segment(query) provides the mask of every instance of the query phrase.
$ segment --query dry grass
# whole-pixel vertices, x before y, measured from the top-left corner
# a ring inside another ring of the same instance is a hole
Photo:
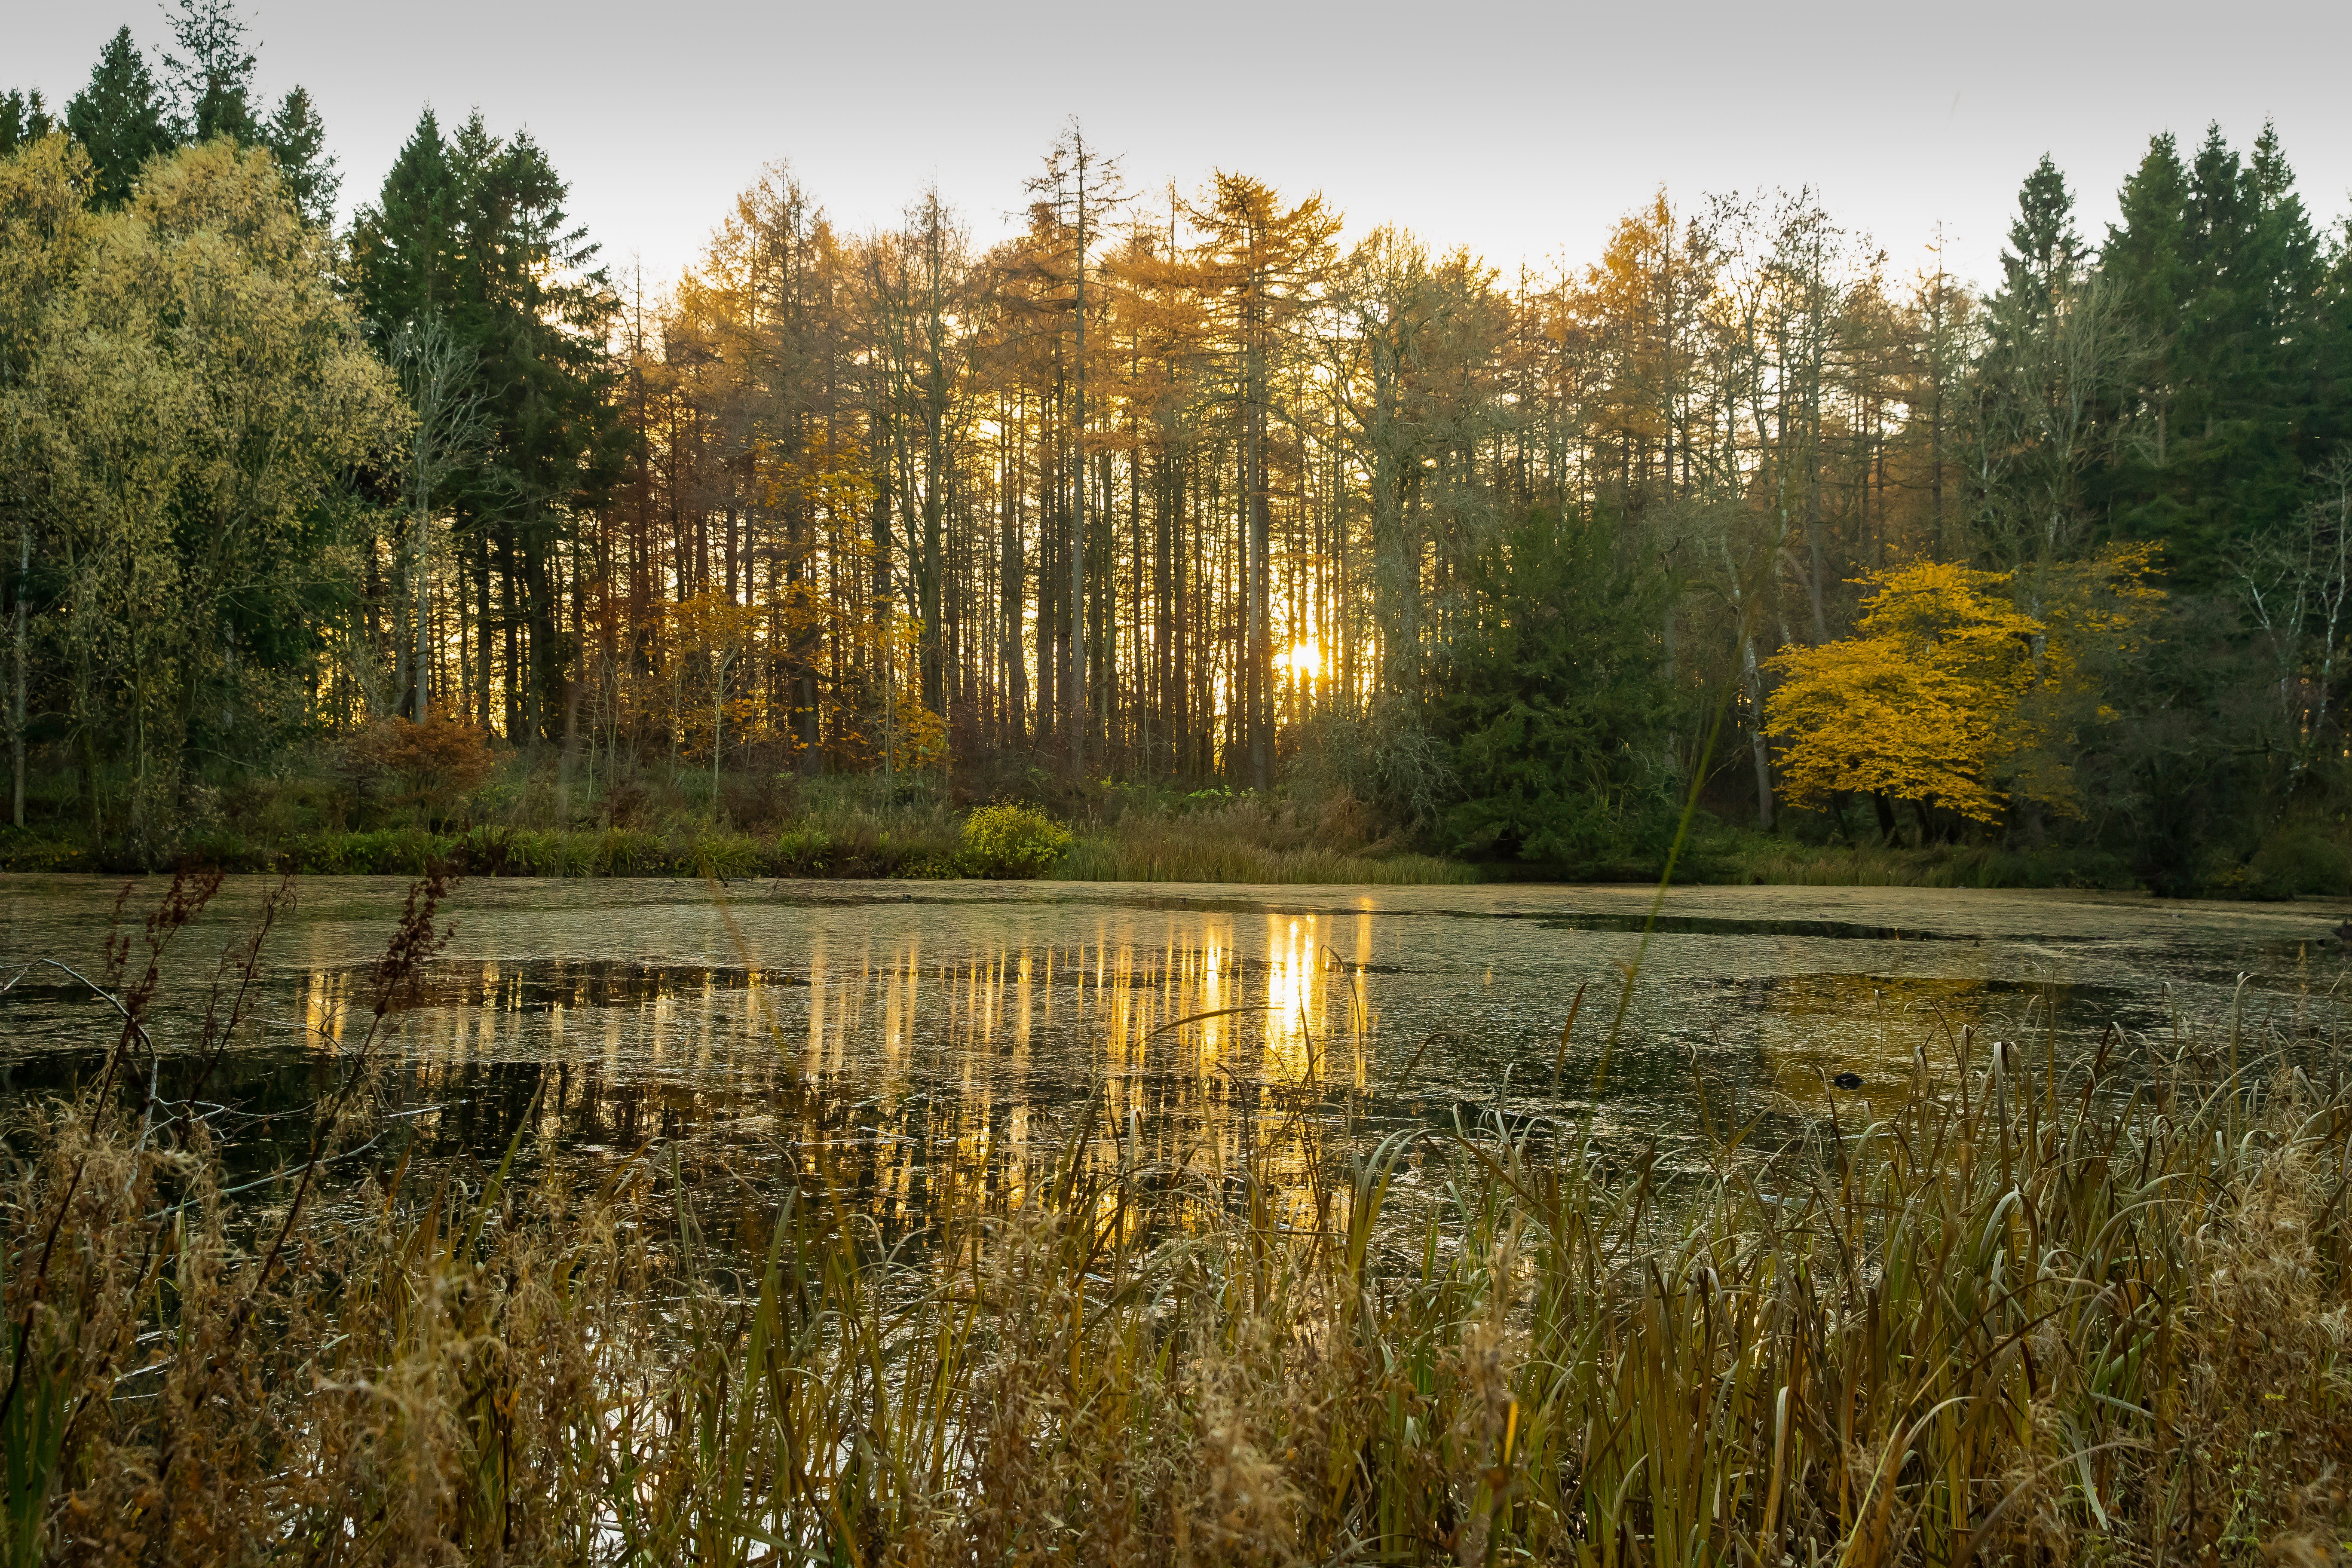
[[[2352,1101],[2324,1041],[2116,1041],[2089,1062],[1948,1040],[1865,1127],[1825,1120],[1801,1146],[1758,1157],[1710,1120],[1711,1170],[1670,1174],[1651,1157],[1494,1125],[1308,1159],[1304,1185],[1277,1187],[1263,1157],[1228,1173],[1151,1169],[1129,1141],[1091,1124],[999,1205],[940,1215],[920,1247],[885,1253],[804,1121],[794,1184],[755,1203],[729,1246],[702,1237],[692,1167],[643,1154],[587,1193],[554,1182],[370,1185],[324,1206],[301,1173],[233,1204],[204,1130],[121,1089],[142,1058],[133,1022],[110,1087],[24,1123],[5,1211],[11,1372],[1,1410],[11,1563],[1246,1563],[1329,1562],[1667,1563],[2323,1561],[2343,1537],[2352,1435],[2346,1203]],[[380,973],[387,995],[430,947],[429,905]],[[327,1149],[364,1129],[357,1098],[327,1109]]]

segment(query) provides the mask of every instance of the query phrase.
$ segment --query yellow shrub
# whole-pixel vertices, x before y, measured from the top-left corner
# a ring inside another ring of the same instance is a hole
[[[1073,841],[1069,831],[1036,810],[1011,803],[999,803],[974,809],[962,826],[961,858],[967,874],[984,878],[1015,879],[1038,877],[1054,866]]]

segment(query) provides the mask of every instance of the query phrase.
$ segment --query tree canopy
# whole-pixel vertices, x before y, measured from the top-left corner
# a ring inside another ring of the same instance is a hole
[[[387,719],[442,716],[610,784],[656,759],[704,775],[900,772],[903,754],[959,792],[1035,780],[1354,792],[1404,840],[1476,858],[1628,870],[1656,860],[1669,802],[1760,832],[1842,840],[1862,803],[1885,834],[2061,847],[2171,887],[2233,886],[2338,795],[2352,640],[2352,244],[2305,205],[2279,137],[2152,138],[2104,236],[2085,233],[2067,173],[2046,156],[2024,172],[1998,273],[1980,291],[1928,248],[1885,247],[1795,191],[1644,199],[1585,260],[1509,272],[1234,167],[1148,182],[1074,121],[1000,193],[1018,215],[991,241],[935,189],[875,232],[845,233],[787,164],[762,171],[678,278],[616,275],[580,225],[551,151],[483,110],[451,121],[428,109],[346,225],[322,106],[279,81],[231,0],[174,0],[153,48],[120,30],[57,114],[28,84],[0,97],[12,224],[1,373],[17,420],[8,432],[13,758],[71,787],[94,832],[198,809],[202,783]],[[134,603],[175,606],[118,636]]]

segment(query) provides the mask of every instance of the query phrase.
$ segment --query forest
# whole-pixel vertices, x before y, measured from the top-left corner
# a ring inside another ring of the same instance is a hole
[[[1477,876],[2063,883],[2262,898],[2352,891],[2343,702],[2352,619],[2352,228],[2305,207],[2280,140],[2153,135],[2105,235],[2086,234],[2064,172],[2024,171],[1997,279],[1955,278],[1912,236],[1893,253],[1796,190],[1655,195],[1588,261],[1514,271],[1234,170],[1147,178],[1076,123],[981,203],[1024,214],[1011,237],[982,244],[945,192],[915,191],[895,226],[848,233],[781,161],[743,192],[682,277],[618,271],[568,214],[566,179],[528,133],[429,110],[346,224],[321,109],[298,86],[273,101],[229,0],[182,0],[155,61],[122,29],[59,110],[28,86],[0,98],[0,501],[13,805],[0,858],[15,868],[219,863],[402,870],[458,840],[503,869],[965,873],[1362,880]],[[1076,832],[975,863],[956,824],[987,803],[1020,805]]]

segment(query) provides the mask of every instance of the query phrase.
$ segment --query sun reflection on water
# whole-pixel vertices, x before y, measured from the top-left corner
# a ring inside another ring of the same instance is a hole
[[[1124,1180],[1236,1184],[1246,1172],[1286,1202],[1303,1203],[1307,1174],[1387,1131],[1419,1126],[1433,1138],[1507,1102],[1516,1126],[1546,1117],[1610,1139],[1695,1138],[1695,1091],[1718,1114],[1772,1112],[1782,1125],[1900,1093],[1917,1060],[1947,1075],[1964,1037],[2041,1038],[2062,1013],[2073,1037],[2104,1025],[2119,994],[2066,996],[2004,969],[2058,973],[2037,949],[2028,965],[1958,941],[1928,945],[1790,931],[1671,933],[1657,942],[1604,1098],[1584,1093],[1633,935],[1571,921],[1411,924],[1349,894],[1286,908],[1240,900],[1087,908],[998,904],[901,909],[898,900],[847,900],[690,941],[673,924],[658,961],[517,959],[511,952],[562,951],[563,942],[516,940],[506,954],[436,963],[419,1005],[394,1016],[386,1094],[439,1149],[494,1159],[527,1110],[548,1149],[609,1162],[656,1144],[700,1150],[730,1170],[802,1171],[866,1193],[884,1229],[904,1231],[938,1214],[1014,1204],[1057,1159]],[[347,960],[309,966],[289,1015],[315,1072],[330,1070],[369,1029],[368,969]],[[1578,985],[1591,987],[1573,1051],[1561,1052],[1560,1027]],[[1832,1081],[1849,1072],[1863,1083],[1831,1100]]]
[[[1034,1166],[1086,1134],[1085,1161],[1150,1172],[1153,1180],[1227,1182],[1248,1166],[1264,1183],[1295,1187],[1318,1156],[1319,1131],[1368,1081],[1366,974],[1322,940],[1317,914],[1265,916],[1262,942],[1244,942],[1230,916],[1094,929],[1076,941],[1029,941],[1011,931],[957,952],[912,932],[845,942],[823,930],[784,961],[704,965],[488,962],[436,966],[423,997],[394,1018],[394,1052],[425,1112],[415,1130],[427,1137],[485,1071],[521,1071],[549,1080],[532,1102],[550,1147],[625,1154],[610,1112],[621,1097],[654,1095],[662,1106],[626,1122],[635,1136],[698,1135],[742,1157],[816,1165],[866,1188],[887,1224],[904,1226],[941,1207],[1016,1202]],[[322,1053],[349,1047],[366,977],[347,967],[310,970],[300,997],[304,1033]],[[1369,922],[1358,922],[1358,949],[1369,947]]]

